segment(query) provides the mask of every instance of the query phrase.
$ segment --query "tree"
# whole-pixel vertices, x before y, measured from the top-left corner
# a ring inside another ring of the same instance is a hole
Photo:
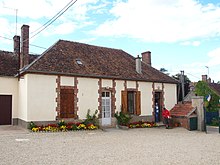
[[[177,87],[177,91],[178,101],[182,101],[183,100],[182,95],[182,89],[180,79],[181,75],[179,72],[178,74],[171,76],[178,81],[179,81],[179,83]],[[189,78],[185,75],[184,76],[184,97],[189,93],[190,89],[189,87],[191,82]]]
[[[196,85],[195,89],[195,93],[199,96],[204,96],[204,104],[208,112],[209,111],[218,111],[219,108],[218,108],[220,97],[220,96],[219,96],[207,85],[209,84],[203,81],[199,81]],[[209,94],[211,97],[211,98],[208,102],[207,97]]]
[[[163,73],[168,71],[168,70],[164,68],[160,68],[160,72],[164,72]]]
[[[160,70],[159,71],[165,74],[169,75],[168,70],[164,68],[160,68]]]

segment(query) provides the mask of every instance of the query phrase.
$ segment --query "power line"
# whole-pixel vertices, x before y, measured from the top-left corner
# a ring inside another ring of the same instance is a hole
[[[186,72],[185,73],[190,75],[196,78],[200,79],[200,78],[196,76]]]
[[[76,0],[73,2],[73,0],[72,0],[66,5],[65,6],[65,7],[61,9],[63,10],[61,10],[54,16],[48,21],[38,29],[33,32],[34,33],[35,31],[36,33],[32,35],[29,39],[29,40],[37,35],[44,30],[49,26],[55,21],[62,15],[73,5],[78,1]],[[39,32],[36,32],[37,30]]]
[[[47,48],[40,46],[32,44],[28,44],[31,46],[43,49],[47,49]]]
[[[0,36],[0,37],[8,40],[12,40],[12,39],[2,36]]]
[[[49,23],[57,16],[67,7],[71,4],[73,0],[72,0],[63,8],[55,15],[49,20],[40,27],[32,32],[30,33],[32,34],[36,32],[45,26]]]
[[[40,46],[32,44],[28,44],[31,46],[43,49],[47,49],[47,48]],[[0,36],[0,38],[5,38],[3,39],[11,40],[12,42],[13,39],[2,36]]]

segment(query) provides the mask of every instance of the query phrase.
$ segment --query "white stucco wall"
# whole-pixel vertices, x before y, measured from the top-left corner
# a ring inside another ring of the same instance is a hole
[[[61,81],[60,79],[61,83],[61,86],[74,86],[74,77],[69,77],[61,76]]]
[[[162,83],[154,83],[154,89],[157,90],[162,90]]]
[[[112,80],[110,79],[102,79],[102,87],[112,87]]]
[[[9,77],[0,77],[0,95],[12,95],[12,118],[17,118],[18,116],[18,80],[17,78]]]
[[[22,76],[18,82],[18,118],[22,120],[27,121],[27,103],[28,105],[27,98],[27,76],[25,75],[26,76]]]
[[[152,83],[144,82],[137,82],[139,83],[139,87],[138,90],[141,91],[141,116],[152,115],[152,110],[153,112],[152,106],[153,102],[152,101],[153,94],[152,96]]]
[[[164,103],[166,108],[170,110],[177,102],[176,84],[166,84],[168,83],[164,84],[164,100],[165,98]]]
[[[98,83],[98,79],[86,78],[78,78],[78,87],[77,85],[78,91],[78,102],[77,106],[79,107],[78,113],[77,113],[80,119],[85,119],[88,110],[89,108],[92,115],[95,111],[96,110],[98,110],[98,96],[99,98],[98,91],[99,88]]]
[[[127,88],[136,88],[136,81],[127,81]]]
[[[120,112],[121,110],[121,91],[124,90],[124,81],[116,80],[116,95],[115,93],[116,101],[116,113],[117,111]]]
[[[56,80],[57,76],[41,75],[32,74],[28,74],[27,77],[27,97],[27,111],[28,109],[27,117],[27,121],[51,121],[55,120],[56,116],[56,95],[57,97],[56,90],[56,85],[57,87]]]

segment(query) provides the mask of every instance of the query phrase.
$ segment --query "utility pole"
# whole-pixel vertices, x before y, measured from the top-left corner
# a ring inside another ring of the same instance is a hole
[[[209,78],[209,67],[208,66],[204,66],[207,68],[208,77],[206,78]]]
[[[182,95],[182,102],[183,104],[183,100],[185,96],[184,83],[184,71],[179,71],[181,72],[181,76],[180,77],[181,81]]]

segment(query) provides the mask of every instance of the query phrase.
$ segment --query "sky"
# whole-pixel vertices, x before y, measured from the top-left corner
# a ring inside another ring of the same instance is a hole
[[[216,82],[220,81],[220,0],[77,0],[72,6],[50,25],[38,34],[40,28],[66,6],[72,0],[0,0],[0,50],[13,51],[13,41],[12,39],[14,35],[20,35],[20,29],[23,24],[30,25],[30,53],[36,54],[40,54],[57,42],[60,39],[119,49],[123,50],[135,57],[146,51],[151,51],[152,66],[158,69],[165,68],[170,75],[177,75],[182,69],[189,79],[194,82],[201,80],[201,75],[206,75]]]

